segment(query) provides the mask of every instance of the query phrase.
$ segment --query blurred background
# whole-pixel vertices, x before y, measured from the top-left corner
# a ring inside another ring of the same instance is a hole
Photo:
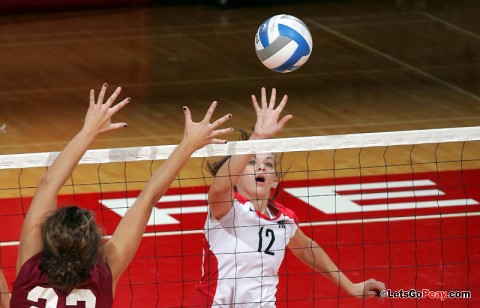
[[[0,135],[0,153],[58,151],[80,127],[88,101],[89,88],[99,89],[103,82],[124,87],[123,95],[132,97],[132,102],[117,118],[130,124],[128,128],[100,138],[94,147],[120,147],[179,143],[183,127],[182,105],[190,105],[194,115],[201,115],[213,99],[220,101],[216,115],[233,113],[232,126],[249,129],[255,120],[250,101],[250,94],[259,94],[261,86],[276,87],[280,95],[288,94],[290,99],[285,112],[294,114],[295,119],[289,123],[282,136],[301,136],[478,125],[480,105],[480,6],[478,1],[402,0],[355,0],[277,1],[272,0],[226,1],[80,0],[62,1],[2,0],[0,6],[0,125],[5,124]],[[313,51],[309,60],[301,69],[289,74],[274,73],[263,66],[254,52],[254,35],[260,24],[269,17],[284,13],[303,19],[310,29],[313,39]]]

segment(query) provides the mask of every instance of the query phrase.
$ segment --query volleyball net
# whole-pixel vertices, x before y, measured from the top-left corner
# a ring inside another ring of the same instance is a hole
[[[455,308],[480,305],[480,127],[457,128],[309,137],[230,142],[224,145],[209,145],[194,154],[166,194],[154,208],[136,257],[119,282],[116,290],[114,307],[187,307],[192,305],[195,289],[202,274],[203,228],[207,211],[207,192],[213,178],[206,170],[206,163],[227,155],[259,153],[276,153],[281,180],[277,200],[295,212],[303,232],[317,242],[345,274],[355,283],[374,278],[385,283],[389,292],[384,300],[389,301],[391,306],[410,306],[418,301],[439,301],[432,298],[446,290]],[[153,172],[172,152],[176,145],[89,150],[60,192],[59,205],[75,205],[92,210],[108,238]],[[21,225],[39,179],[59,153],[28,153],[0,156],[0,264],[10,286],[14,278]],[[356,306],[377,306],[379,302],[352,298],[317,272],[306,266],[287,251],[279,273],[277,307]]]

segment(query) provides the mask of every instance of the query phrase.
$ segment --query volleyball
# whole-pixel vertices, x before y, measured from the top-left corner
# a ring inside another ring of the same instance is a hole
[[[291,72],[296,70],[306,63],[312,51],[313,44],[310,32],[307,26],[299,19],[290,15],[282,14],[271,17],[261,24],[256,33],[255,38],[255,47],[256,53],[260,61],[268,68],[276,72],[283,73]]]

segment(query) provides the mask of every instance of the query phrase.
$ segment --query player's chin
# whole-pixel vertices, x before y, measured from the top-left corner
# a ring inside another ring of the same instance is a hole
[[[268,195],[270,188],[264,183],[257,183],[256,188],[256,193],[259,195]]]

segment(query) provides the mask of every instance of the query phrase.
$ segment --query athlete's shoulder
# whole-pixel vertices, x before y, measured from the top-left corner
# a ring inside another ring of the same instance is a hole
[[[34,265],[40,263],[42,259],[44,253],[40,252],[34,255],[23,264],[29,266]]]
[[[294,211],[292,209],[288,208],[282,204],[278,202],[274,201],[275,206],[279,211],[279,212],[285,216],[290,218],[294,220],[297,225],[299,222],[298,218]]]
[[[95,261],[94,267],[90,274],[90,278],[84,283],[83,287],[92,288],[99,286],[101,286],[101,289],[108,293],[112,292],[112,296],[113,298],[112,281],[112,274],[110,268],[107,263],[104,259],[103,255],[99,254]]]
[[[10,302],[11,307],[32,307],[31,303],[27,302],[28,295],[32,288],[36,286],[43,286],[47,285],[48,281],[44,274],[43,275],[39,267],[42,257],[42,252],[33,256],[24,263],[21,268],[13,284],[12,293],[11,297]]]
[[[22,265],[17,276],[17,277],[16,281],[20,279],[29,280],[31,279],[28,277],[35,277],[39,276],[41,271],[40,270],[39,266],[41,262],[43,254],[44,253],[40,252],[29,259]]]

